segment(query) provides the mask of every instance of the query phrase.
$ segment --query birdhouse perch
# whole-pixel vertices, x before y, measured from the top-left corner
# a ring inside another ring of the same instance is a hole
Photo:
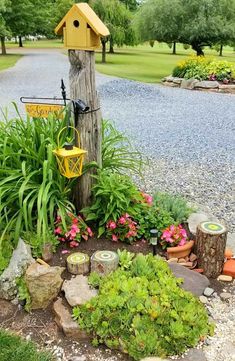
[[[55,33],[59,35],[63,35],[64,43],[65,47],[69,49],[80,50],[86,50],[93,51],[100,47],[100,38],[109,36],[110,34],[108,29],[105,25],[92,9],[87,3],[77,3],[79,4],[74,4],[55,29]]]

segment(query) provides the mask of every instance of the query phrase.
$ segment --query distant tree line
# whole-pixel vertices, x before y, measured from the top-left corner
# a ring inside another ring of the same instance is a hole
[[[114,46],[133,45],[149,40],[152,47],[155,40],[169,44],[173,49],[173,53],[176,53],[176,43],[182,43],[186,48],[191,46],[196,51],[197,55],[203,55],[203,48],[207,46],[214,47],[222,53],[223,45],[235,45],[235,0],[111,0],[89,0],[85,1],[63,0],[49,0],[45,1],[37,0],[0,0],[0,35],[2,54],[6,54],[5,41],[6,37],[17,37],[19,46],[23,46],[22,38],[29,35],[44,35],[48,37],[56,36],[53,31],[55,27],[74,3],[87,1],[110,30],[110,38],[101,40],[102,44],[102,59],[105,63],[107,43],[109,43],[109,52],[114,52]]]

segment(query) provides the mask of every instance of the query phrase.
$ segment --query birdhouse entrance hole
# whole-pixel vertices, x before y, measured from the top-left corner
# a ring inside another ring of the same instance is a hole
[[[78,28],[80,24],[78,20],[74,20],[73,24],[74,26],[74,27]]]

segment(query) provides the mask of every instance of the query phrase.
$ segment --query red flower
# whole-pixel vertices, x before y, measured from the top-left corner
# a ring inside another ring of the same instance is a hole
[[[70,247],[73,248],[77,247],[79,244],[79,243],[75,241],[71,241],[70,243]]]

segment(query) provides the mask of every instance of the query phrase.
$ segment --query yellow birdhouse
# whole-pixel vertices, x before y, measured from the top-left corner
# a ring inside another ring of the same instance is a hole
[[[59,132],[58,137],[58,148],[52,152],[55,154],[59,168],[61,174],[66,177],[69,178],[77,177],[81,176],[82,172],[82,167],[83,165],[84,155],[88,152],[80,148],[80,144],[79,135],[78,131],[73,127],[69,126],[69,128],[73,128],[77,133],[77,138],[79,145],[79,147],[74,146],[74,145],[69,143],[65,144],[64,148],[59,148],[59,142],[60,136],[63,131],[67,129],[67,127],[64,128]]]
[[[87,3],[80,3],[72,5],[72,7],[58,25],[55,29],[55,33],[59,35],[63,35],[64,43],[65,47],[69,49],[82,50],[88,50],[92,51],[100,47],[100,38],[108,36],[110,34],[108,29],[92,9]]]

